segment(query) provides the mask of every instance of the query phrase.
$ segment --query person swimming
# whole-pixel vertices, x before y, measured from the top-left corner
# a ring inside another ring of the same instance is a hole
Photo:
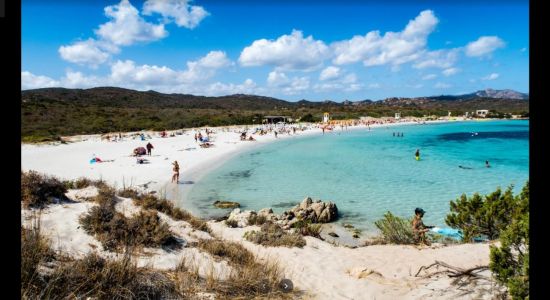
[[[490,168],[489,161],[487,160],[486,159],[485,164],[486,168]]]
[[[419,160],[420,158],[420,154],[419,149],[417,149],[415,155],[416,160]]]
[[[474,169],[470,167],[466,167],[461,165],[460,165],[457,167],[464,169]]]

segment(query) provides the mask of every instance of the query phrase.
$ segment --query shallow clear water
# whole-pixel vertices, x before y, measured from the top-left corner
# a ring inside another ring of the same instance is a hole
[[[519,192],[529,176],[529,121],[512,121],[455,122],[425,125],[414,125],[343,131],[284,140],[264,145],[234,157],[196,182],[181,205],[202,216],[214,216],[227,212],[213,207],[212,203],[217,200],[239,201],[244,209],[258,209],[269,207],[280,213],[309,196],[315,199],[329,200],[337,203],[343,221],[352,223],[360,228],[369,230],[373,228],[373,222],[381,217],[388,210],[398,215],[411,217],[416,206],[426,210],[425,223],[444,227],[444,219],[449,210],[449,201],[457,198],[463,193],[470,195],[475,192],[486,193],[494,191],[497,186],[504,188],[511,184],[515,185],[514,191]],[[413,154],[420,148],[421,160],[416,162]],[[392,132],[404,132],[404,137],[393,137]],[[491,168],[485,168],[485,160],[489,160]],[[472,169],[461,169],[459,165]]]

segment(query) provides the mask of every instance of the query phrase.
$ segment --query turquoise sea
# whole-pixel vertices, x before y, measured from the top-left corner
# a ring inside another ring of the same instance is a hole
[[[275,212],[282,212],[309,196],[315,199],[329,200],[336,203],[340,212],[340,222],[350,222],[360,228],[367,230],[373,229],[373,222],[381,217],[388,210],[400,216],[411,217],[416,206],[426,210],[425,224],[445,226],[444,219],[449,210],[449,201],[457,198],[463,193],[470,195],[476,192],[485,194],[494,191],[498,186],[505,188],[511,184],[515,186],[514,191],[518,193],[529,177],[529,121],[523,120],[503,121],[472,121],[419,125],[408,125],[344,131],[338,130],[325,135],[321,134],[283,140],[263,145],[233,157],[194,183],[189,193],[177,203],[202,217],[213,217],[227,212],[213,207],[212,203],[217,200],[239,201],[244,209],[256,210],[271,206]],[[417,161],[414,156],[416,149],[420,149],[421,160]],[[394,137],[392,132],[402,132],[405,137]],[[486,159],[490,164],[490,168],[485,167]]]

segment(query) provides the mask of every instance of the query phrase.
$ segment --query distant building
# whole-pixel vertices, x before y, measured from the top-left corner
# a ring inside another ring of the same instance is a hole
[[[487,113],[488,115],[489,110],[476,110],[476,111],[475,115],[479,117],[486,117]]]
[[[448,117],[452,116],[451,115],[451,111],[448,111]]]
[[[328,123],[330,119],[330,116],[328,112],[325,112],[323,115],[323,123]]]
[[[398,112],[399,113],[395,113],[395,119],[398,120],[400,119],[400,113]]]
[[[292,118],[291,118],[288,116],[264,116],[263,121],[263,123],[268,124],[275,124],[281,122],[292,122]]]

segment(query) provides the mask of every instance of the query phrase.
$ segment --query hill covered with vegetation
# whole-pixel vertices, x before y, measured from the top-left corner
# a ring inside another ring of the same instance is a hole
[[[185,94],[165,94],[152,91],[140,91],[111,87],[99,87],[89,89],[76,89],[54,88],[27,90],[21,92],[21,111],[22,125],[21,132],[23,141],[36,141],[55,140],[60,136],[82,134],[94,134],[119,131],[165,130],[191,127],[248,124],[260,124],[263,116],[270,115],[283,115],[306,121],[320,121],[323,113],[328,111],[334,119],[350,119],[368,115],[374,117],[393,116],[395,112],[401,112],[401,116],[446,115],[450,111],[454,116],[478,109],[487,109],[501,113],[529,114],[529,99],[494,98],[494,94],[479,96],[475,93],[461,96],[446,96],[411,98],[389,98],[378,101],[369,100],[336,102],[327,100],[318,102],[304,100],[291,102],[269,97],[239,94],[217,97],[198,96]]]

